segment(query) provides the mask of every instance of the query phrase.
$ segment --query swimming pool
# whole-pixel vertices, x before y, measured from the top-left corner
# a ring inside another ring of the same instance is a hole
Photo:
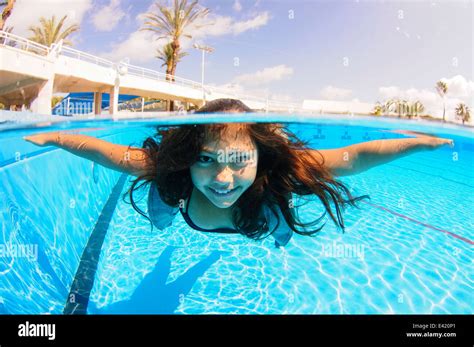
[[[2,227],[0,246],[0,312],[5,314],[118,313],[166,313],[187,314],[240,313],[245,314],[376,313],[470,313],[474,312],[472,258],[474,219],[474,143],[472,130],[455,126],[369,117],[284,115],[261,114],[232,115],[232,121],[270,121],[287,122],[290,129],[317,149],[335,148],[369,140],[405,137],[385,130],[401,129],[427,132],[455,140],[455,146],[414,154],[354,176],[341,177],[355,196],[368,194],[371,199],[360,203],[361,209],[348,208],[345,213],[346,233],[342,234],[331,221],[314,238],[295,235],[285,248],[276,248],[272,240],[254,241],[241,236],[203,233],[190,228],[179,213],[171,226],[161,231],[151,230],[148,222],[120,197],[128,190],[130,177],[94,164],[55,147],[37,147],[23,140],[22,136],[43,131],[70,130],[97,137],[116,143],[139,146],[146,137],[153,134],[157,124],[180,124],[230,121],[228,114],[168,116],[149,119],[65,121],[51,124],[23,123],[4,123],[0,129],[0,208]],[[311,201],[299,211],[303,219],[318,216],[323,209],[317,201]],[[139,207],[145,210],[145,192]]]

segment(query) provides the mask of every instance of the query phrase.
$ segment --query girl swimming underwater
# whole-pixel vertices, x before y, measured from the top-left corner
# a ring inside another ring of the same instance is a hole
[[[343,212],[345,205],[356,206],[357,201],[367,196],[353,197],[346,186],[338,181],[337,177],[360,173],[371,168],[419,151],[434,149],[445,144],[453,145],[453,141],[413,132],[414,138],[378,140],[360,143],[341,148],[326,150],[312,150],[282,125],[266,123],[227,123],[174,126],[158,129],[157,136],[146,138],[141,149],[113,144],[90,136],[55,132],[29,136],[24,139],[40,146],[53,145],[112,169],[136,176],[128,192],[133,208],[160,229],[170,226],[175,216],[179,211],[190,226],[198,231],[228,233],[239,233],[253,239],[259,239],[271,235],[275,238],[277,246],[286,245],[294,232],[303,235],[313,235],[323,227],[322,222],[326,212],[338,227],[344,230]],[[300,220],[293,205],[292,194],[304,196],[314,194],[319,198],[326,211],[321,217],[311,222],[305,223]],[[248,112],[253,111],[237,99],[218,99],[208,103],[196,113],[221,112],[225,113]],[[149,184],[148,209],[145,213],[136,206],[133,193]]]

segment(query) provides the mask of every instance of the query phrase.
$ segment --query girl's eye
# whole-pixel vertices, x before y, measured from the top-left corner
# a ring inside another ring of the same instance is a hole
[[[199,156],[198,157],[198,162],[203,163],[212,163],[213,161],[214,160],[210,157],[205,155],[201,155]]]

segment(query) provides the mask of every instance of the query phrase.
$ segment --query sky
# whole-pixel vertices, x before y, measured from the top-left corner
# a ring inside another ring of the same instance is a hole
[[[176,76],[201,81],[201,52],[193,48],[194,42],[214,47],[214,53],[206,54],[205,83],[228,88],[239,92],[288,101],[301,102],[305,99],[356,101],[374,103],[395,97],[422,101],[428,112],[435,116],[441,116],[443,103],[435,88],[436,81],[442,80],[448,84],[447,105],[448,119],[454,117],[454,107],[462,101],[474,109],[473,55],[473,34],[474,0],[413,1],[359,0],[199,0],[199,5],[210,9],[210,15],[200,23],[206,25],[187,29],[193,39],[183,39],[182,46],[189,54],[178,64]],[[37,24],[41,16],[68,16],[67,24],[80,24],[81,30],[71,36],[75,48],[114,61],[129,60],[131,64],[163,71],[162,62],[155,57],[156,49],[166,43],[151,32],[142,31],[145,13],[155,10],[154,1],[144,0],[17,0],[14,10],[6,25],[13,26],[13,34],[30,37],[29,26]],[[160,0],[166,5],[171,0]]]

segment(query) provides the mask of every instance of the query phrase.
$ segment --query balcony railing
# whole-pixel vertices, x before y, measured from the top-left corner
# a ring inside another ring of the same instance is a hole
[[[296,111],[302,109],[302,105],[297,103],[284,101],[271,100],[264,97],[257,96],[236,92],[229,88],[216,87],[208,85],[203,85],[199,82],[187,79],[177,76],[172,76],[165,73],[146,68],[135,66],[125,62],[115,63],[106,59],[65,46],[61,45],[55,45],[48,47],[5,31],[0,31],[0,46],[10,46],[22,50],[34,53],[42,56],[46,56],[56,49],[60,55],[76,59],[108,68],[116,69],[120,73],[124,75],[131,75],[169,83],[186,87],[196,90],[202,91],[204,97],[208,98],[214,94],[220,94],[225,97],[230,97],[239,99],[245,102],[257,102],[263,104],[265,108],[279,110]]]
[[[31,52],[42,56],[46,56],[50,53],[50,48],[41,44],[10,33],[5,31],[0,31],[0,46],[8,46],[16,48],[21,50]]]
[[[89,54],[66,46],[62,46],[60,50],[60,54],[66,56],[77,59],[83,61],[91,63],[104,67],[108,67],[113,68],[116,64],[106,59]]]

